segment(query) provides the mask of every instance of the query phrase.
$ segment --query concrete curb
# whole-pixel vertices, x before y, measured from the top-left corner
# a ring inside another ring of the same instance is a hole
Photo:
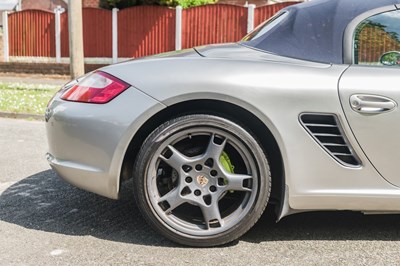
[[[33,114],[17,113],[8,112],[0,111],[0,117],[5,118],[23,119],[31,119],[35,120],[44,121],[44,114],[42,115]]]

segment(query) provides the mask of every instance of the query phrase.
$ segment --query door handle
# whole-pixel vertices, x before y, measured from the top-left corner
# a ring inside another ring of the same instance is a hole
[[[393,100],[386,97],[374,95],[355,94],[350,97],[350,104],[353,110],[359,113],[374,114],[389,112],[396,108],[397,107],[397,103]]]

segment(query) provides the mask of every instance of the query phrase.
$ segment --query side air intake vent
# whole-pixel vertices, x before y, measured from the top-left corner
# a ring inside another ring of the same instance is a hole
[[[308,132],[330,155],[340,163],[346,166],[354,167],[358,167],[361,165],[360,161],[354,152],[350,144],[349,144],[336,115],[330,114],[301,114],[300,119],[301,123]]]

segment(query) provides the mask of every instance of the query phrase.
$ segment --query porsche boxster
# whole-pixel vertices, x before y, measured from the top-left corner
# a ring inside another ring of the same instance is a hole
[[[268,204],[275,205],[277,219],[299,212],[323,210],[349,210],[367,213],[400,213],[400,109],[400,0],[314,0],[285,8],[246,36],[238,43],[205,46],[133,60],[105,67],[66,84],[49,103],[45,116],[49,148],[46,158],[57,174],[77,187],[117,200],[122,181],[133,178],[134,196],[141,213],[152,227],[167,238],[184,245],[201,246],[216,246],[235,240],[245,233],[256,223]]]

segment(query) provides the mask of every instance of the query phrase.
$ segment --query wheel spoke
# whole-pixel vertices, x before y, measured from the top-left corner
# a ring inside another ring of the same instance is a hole
[[[252,191],[252,189],[245,186],[244,185],[246,180],[250,181],[253,177],[250,175],[235,174],[225,173],[225,178],[227,179],[228,183],[226,187],[224,188],[227,190],[240,191],[244,191],[248,192]]]
[[[221,227],[224,225],[224,221],[222,220],[218,204],[218,199],[215,198],[210,206],[202,205],[201,204],[201,208],[203,215],[205,223],[206,224],[208,229],[210,229],[213,225],[217,225],[216,222],[220,223],[219,224],[219,226],[215,226],[216,227]]]
[[[183,154],[176,149],[171,145],[168,145],[168,149],[172,152],[172,155],[168,158],[161,154],[159,157],[165,162],[179,172],[182,170],[182,166],[185,164],[189,163],[191,160]]]
[[[185,202],[185,198],[184,200],[180,195],[179,187],[178,187],[176,188],[175,188],[163,196],[159,199],[159,203],[166,202],[164,201],[168,202],[169,206],[168,208],[164,210],[167,213],[171,212],[173,210]]]
[[[205,153],[205,157],[209,158],[213,158],[216,161],[218,161],[220,156],[223,151],[224,150],[227,139],[225,138],[221,144],[217,144],[214,142],[215,136],[215,134],[212,134],[207,148]]]

